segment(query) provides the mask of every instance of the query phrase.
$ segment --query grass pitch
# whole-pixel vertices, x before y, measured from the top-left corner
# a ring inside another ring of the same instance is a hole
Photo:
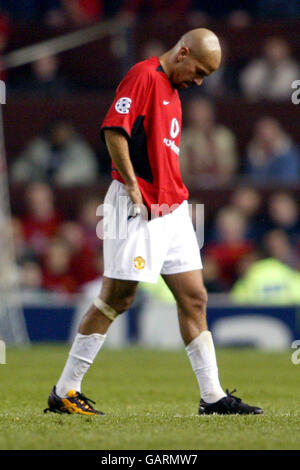
[[[238,388],[236,394],[249,403],[261,406],[266,413],[261,416],[197,416],[199,393],[196,380],[184,351],[156,351],[133,348],[118,350],[103,349],[90,369],[83,383],[83,392],[97,402],[97,408],[107,413],[106,417],[93,417],[47,414],[43,413],[49,392],[63,368],[69,348],[65,346],[47,344],[26,349],[7,349],[7,364],[0,366],[0,449],[82,449],[138,450],[185,449],[300,449],[300,418],[299,381],[300,367],[292,364],[290,351],[283,353],[269,353],[252,350],[219,350],[217,354],[221,380],[224,388]]]

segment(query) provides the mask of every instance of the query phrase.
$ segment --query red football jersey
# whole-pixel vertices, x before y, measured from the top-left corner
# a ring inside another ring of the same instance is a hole
[[[145,204],[150,212],[152,204],[166,204],[170,207],[171,211],[175,209],[172,205],[181,203],[188,198],[188,191],[182,181],[179,164],[179,151],[182,117],[181,104],[178,92],[172,85],[162,68],[157,57],[153,57],[145,61],[138,63],[131,68],[118,87],[115,97],[102,125],[101,134],[103,139],[103,129],[118,129],[127,137],[129,146],[130,156]],[[113,164],[112,167],[112,177],[123,183],[125,182]]]

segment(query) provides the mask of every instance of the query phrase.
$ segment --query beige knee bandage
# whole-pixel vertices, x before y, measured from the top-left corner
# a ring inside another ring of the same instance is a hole
[[[114,321],[114,320],[118,315],[118,313],[112,308],[104,302],[99,298],[96,298],[96,300],[94,302],[95,307],[99,309],[109,320]]]

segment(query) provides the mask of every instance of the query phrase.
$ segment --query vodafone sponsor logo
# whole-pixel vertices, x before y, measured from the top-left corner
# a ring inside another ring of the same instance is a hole
[[[179,133],[180,129],[178,121],[176,118],[173,118],[171,124],[170,134],[173,139],[175,139]]]
[[[172,139],[166,138],[165,137],[163,141],[166,146],[171,148],[172,151],[178,156],[180,151],[179,147],[176,145],[174,140],[178,135],[180,131],[180,127],[177,119],[175,118],[173,118],[171,122],[170,133],[170,135]]]
[[[178,146],[175,143],[175,141],[170,139],[164,138],[164,141],[163,141],[166,146],[171,148],[172,151],[177,155],[179,155],[180,150]]]

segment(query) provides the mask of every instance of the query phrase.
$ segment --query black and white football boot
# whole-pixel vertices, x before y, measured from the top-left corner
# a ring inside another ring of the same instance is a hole
[[[235,389],[231,392],[226,390],[227,395],[218,401],[214,403],[207,403],[201,399],[199,406],[199,415],[208,414],[263,414],[263,410],[256,406],[251,406],[245,403],[239,398],[231,394],[237,391]]]

